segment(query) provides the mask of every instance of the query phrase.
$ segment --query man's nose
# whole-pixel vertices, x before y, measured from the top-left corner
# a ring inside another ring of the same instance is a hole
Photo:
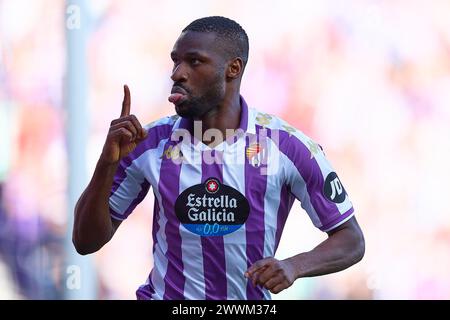
[[[188,76],[187,70],[186,69],[183,65],[183,63],[180,63],[176,66],[175,66],[172,72],[171,79],[175,82],[182,82],[187,80]]]

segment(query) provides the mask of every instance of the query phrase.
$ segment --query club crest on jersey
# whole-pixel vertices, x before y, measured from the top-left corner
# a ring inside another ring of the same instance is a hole
[[[250,164],[254,167],[260,167],[261,164],[264,158],[266,150],[265,149],[260,143],[253,143],[246,147],[246,157]]]
[[[239,229],[246,221],[249,215],[249,204],[247,199],[237,190],[229,186],[220,183],[219,179],[213,178],[207,178],[204,183],[195,185],[183,191],[178,197],[175,203],[175,211],[177,217],[185,228],[191,232],[201,236],[222,236],[233,232]]]

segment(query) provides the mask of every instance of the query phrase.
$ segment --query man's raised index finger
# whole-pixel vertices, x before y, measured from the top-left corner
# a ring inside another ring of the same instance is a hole
[[[124,85],[124,98],[123,100],[121,113],[121,117],[124,117],[130,115],[130,106],[131,102],[130,93],[129,89],[127,85]]]

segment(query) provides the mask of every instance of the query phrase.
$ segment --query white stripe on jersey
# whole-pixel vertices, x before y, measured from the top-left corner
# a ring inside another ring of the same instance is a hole
[[[227,299],[246,299],[247,278],[243,276],[247,268],[246,239],[246,229],[244,223],[239,229],[232,233],[223,236],[225,254],[226,270],[230,274],[227,278]],[[225,146],[224,159],[224,163],[236,163],[236,165],[223,165],[223,184],[232,186],[245,196],[245,152],[237,152],[234,150],[244,150],[245,146],[245,139],[241,139],[230,146]]]
[[[164,213],[161,196],[158,189],[159,176],[162,160],[160,156],[163,152],[165,145],[169,139],[161,140],[157,148],[148,152],[152,152],[151,156],[146,159],[155,159],[157,163],[152,163],[144,167],[150,170],[149,174],[150,184],[154,187],[155,201],[158,201],[160,211],[158,221],[159,229],[156,235],[157,243],[154,254],[154,265],[152,273],[152,279],[151,279],[155,292],[152,296],[152,299],[157,300],[162,300],[165,290],[165,284],[164,279],[167,269],[168,261],[165,255],[168,248],[166,237],[165,228],[167,221],[167,219]]]

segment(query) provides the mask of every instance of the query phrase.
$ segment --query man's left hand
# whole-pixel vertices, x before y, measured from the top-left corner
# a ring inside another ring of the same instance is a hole
[[[296,279],[296,274],[294,265],[288,259],[284,260],[278,260],[272,257],[268,257],[257,261],[246,271],[244,275],[251,280],[254,286],[259,285],[263,286],[271,292],[276,294],[291,286]]]

